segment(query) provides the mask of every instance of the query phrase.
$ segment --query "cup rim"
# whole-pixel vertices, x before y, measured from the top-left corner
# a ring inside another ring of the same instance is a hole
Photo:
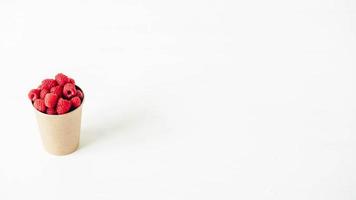
[[[83,99],[81,101],[81,105],[73,110],[64,114],[59,114],[61,115],[55,114],[57,115],[52,115],[38,111],[33,105],[32,101],[31,103],[32,107],[35,111],[35,112],[45,116],[54,117],[65,116],[72,113],[82,107],[83,104],[85,99],[85,95],[83,90],[78,86],[76,86],[76,88],[82,91],[83,95]]]

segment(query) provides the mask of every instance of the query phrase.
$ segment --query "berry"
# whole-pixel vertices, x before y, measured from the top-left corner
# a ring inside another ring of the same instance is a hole
[[[56,110],[58,114],[64,114],[68,112],[70,110],[71,106],[71,101],[63,99],[64,98],[60,98],[58,101],[57,105]]]
[[[55,108],[57,103],[58,96],[55,94],[51,93],[47,93],[44,100],[45,102],[46,107],[51,108]]]
[[[32,89],[28,94],[28,98],[33,102],[33,106],[39,111],[51,115],[58,115],[67,113],[81,106],[84,96],[83,91],[78,88],[75,84],[75,80],[69,77],[62,73],[58,73],[55,77],[55,79],[44,79],[41,83],[36,89]]]
[[[59,84],[55,81],[57,80],[51,79],[44,79],[42,82],[41,86],[40,87],[41,89],[45,89],[49,90],[53,87],[57,86]]]
[[[75,96],[76,94],[76,89],[75,85],[71,83],[68,83],[64,85],[63,90],[63,95],[68,99],[69,99]]]
[[[71,100],[71,101],[73,108],[76,108],[80,106],[81,104],[81,100],[77,95],[75,98],[74,96]]]
[[[46,113],[50,115],[56,115],[57,113],[55,108],[47,108]]]
[[[77,96],[81,99],[85,98],[84,97],[84,95],[82,91],[78,89],[77,92]]]
[[[65,75],[62,73],[60,73],[55,76],[55,80],[56,80],[58,84],[62,86],[69,82],[69,78]]]
[[[49,90],[47,89],[42,89],[40,93],[40,98],[43,99],[44,99],[47,93],[49,93]]]
[[[71,78],[69,78],[69,83],[75,84],[75,80]]]
[[[50,92],[55,94],[59,97],[63,96],[62,95],[63,87],[61,86],[54,86],[56,87],[52,87],[50,91]]]
[[[32,89],[28,94],[28,98],[32,101],[33,101],[40,98],[40,90],[38,89]]]
[[[41,112],[45,112],[46,110],[46,108],[44,100],[40,99],[36,99],[34,102],[34,104],[33,104],[36,109]]]

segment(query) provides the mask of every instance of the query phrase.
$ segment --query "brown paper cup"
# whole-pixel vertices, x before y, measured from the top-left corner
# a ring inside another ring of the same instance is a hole
[[[36,115],[37,120],[42,141],[44,148],[50,153],[56,155],[66,155],[76,151],[79,145],[81,124],[81,117],[83,104],[84,102],[80,105],[81,106],[68,113],[61,115],[49,115],[42,113],[38,111],[34,108]]]

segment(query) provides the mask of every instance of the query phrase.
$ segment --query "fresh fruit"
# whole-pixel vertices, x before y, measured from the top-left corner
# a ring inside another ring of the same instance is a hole
[[[56,110],[58,114],[64,114],[68,112],[71,108],[71,101],[61,98],[58,101],[57,105]]]
[[[45,112],[46,110],[46,108],[45,103],[43,99],[37,99],[33,102],[35,103],[33,104],[36,109],[41,112]]]
[[[28,94],[28,98],[32,101],[33,101],[40,98],[40,90],[38,89],[32,89]]]
[[[55,79],[60,86],[64,86],[65,84],[69,82],[69,78],[65,75],[62,73],[60,73],[56,75],[55,78]]]
[[[50,92],[55,94],[59,97],[63,96],[62,95],[63,90],[63,86],[57,85],[59,86],[52,87],[50,91]]]
[[[75,85],[75,80],[71,78],[69,78],[69,83],[71,83]]]
[[[74,96],[71,100],[72,106],[75,108],[79,107],[81,104],[81,100],[77,95],[75,98]]]
[[[55,108],[57,104],[58,96],[55,94],[51,93],[47,93],[44,100],[45,102],[46,107],[51,108]]]
[[[76,94],[76,89],[75,85],[71,83],[68,83],[64,85],[63,90],[63,95],[68,99],[69,99],[75,96]]]
[[[47,108],[46,113],[50,115],[56,115],[57,113],[55,108]]]
[[[53,87],[57,86],[59,84],[55,81],[57,80],[51,79],[44,79],[42,82],[41,87],[40,85],[40,89],[45,89],[49,90]]]
[[[39,111],[45,113],[49,115],[59,115],[67,113],[77,108],[82,104],[84,96],[83,92],[75,84],[75,80],[67,76],[62,73],[60,73],[55,76],[55,79],[44,79],[38,87],[37,89],[33,89],[29,91],[28,96],[32,103],[35,108]]]
[[[42,89],[40,93],[40,98],[43,99],[44,99],[47,93],[49,93],[49,90],[47,89]]]
[[[85,98],[84,97],[84,96],[82,91],[78,89],[77,92],[77,96],[81,99]]]

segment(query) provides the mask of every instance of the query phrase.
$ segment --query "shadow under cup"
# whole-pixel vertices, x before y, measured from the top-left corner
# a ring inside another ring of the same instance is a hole
[[[79,107],[68,113],[60,115],[49,115],[41,112],[34,108],[37,121],[43,145],[46,151],[52,154],[57,155],[66,155],[71,153],[77,150],[79,146],[81,125],[81,121],[82,109],[84,100],[84,96],[82,102]],[[77,87],[80,90],[84,93],[81,88]]]

